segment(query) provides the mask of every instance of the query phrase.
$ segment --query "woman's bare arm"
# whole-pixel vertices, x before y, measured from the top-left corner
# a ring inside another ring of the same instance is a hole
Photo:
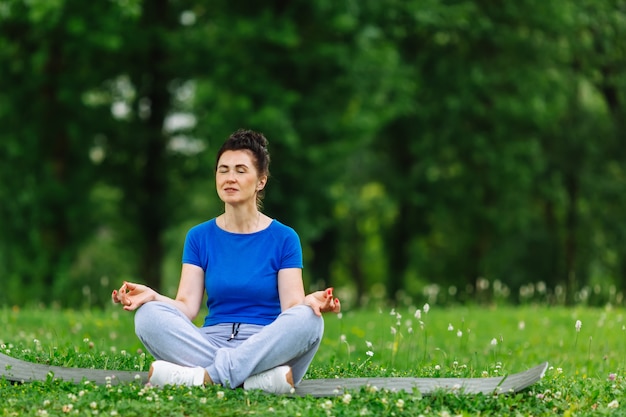
[[[302,270],[298,268],[281,269],[278,274],[278,287],[281,306],[281,310],[284,311],[296,305],[304,304],[310,306],[318,316],[325,312],[330,312],[339,313],[341,310],[339,299],[333,297],[333,289],[329,288],[323,291],[318,291],[305,296],[302,275]]]
[[[146,302],[157,301],[168,303],[173,305],[177,308],[191,320],[195,319],[199,312],[204,294],[204,271],[200,267],[189,264],[183,264],[178,291],[175,299],[163,295],[144,285],[129,282],[125,282],[119,290],[114,290],[112,294],[112,298],[115,303],[121,303],[126,311],[134,311]]]

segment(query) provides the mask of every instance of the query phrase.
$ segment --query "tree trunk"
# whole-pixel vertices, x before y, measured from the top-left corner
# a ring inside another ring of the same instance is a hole
[[[162,34],[167,26],[169,12],[167,0],[156,0],[144,3],[143,22],[148,33],[147,38],[148,44],[135,84],[140,88],[136,105],[136,115],[141,113],[139,107],[142,99],[149,104],[149,113],[143,125],[143,165],[139,177],[140,188],[138,206],[136,212],[142,244],[140,248],[139,263],[141,279],[149,286],[159,291],[162,285],[162,265],[164,254],[162,235],[168,223],[167,197],[168,185],[166,176],[167,168],[166,150],[167,138],[163,131],[164,123],[170,103],[170,95],[167,89],[169,80],[166,68],[168,53]]]
[[[47,259],[46,269],[43,273],[42,281],[44,292],[43,297],[46,302],[53,301],[55,281],[58,273],[63,271],[62,259],[70,239],[69,222],[67,216],[68,198],[73,190],[68,190],[69,139],[66,129],[63,103],[59,103],[60,87],[59,77],[63,69],[63,52],[60,44],[61,36],[52,36],[47,51],[47,59],[44,69],[46,76],[41,91],[43,120],[41,133],[44,152],[43,158],[42,175],[51,176],[51,180],[40,182],[46,187],[40,191],[40,202],[49,204],[45,207],[38,207],[37,210],[46,214],[40,216],[43,247],[45,253],[41,255]]]
[[[574,297],[578,287],[576,272],[577,250],[577,228],[578,224],[577,205],[579,189],[578,178],[573,174],[568,174],[566,178],[566,182],[565,186],[568,197],[566,219],[565,242],[565,262],[566,302],[567,304],[572,305],[575,301]]]

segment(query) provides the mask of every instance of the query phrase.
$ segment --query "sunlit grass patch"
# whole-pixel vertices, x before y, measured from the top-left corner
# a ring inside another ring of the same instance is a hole
[[[295,416],[344,415],[348,416],[403,415],[469,416],[474,415],[605,415],[624,408],[626,337],[624,310],[533,306],[518,307],[443,307],[421,305],[412,307],[346,311],[339,317],[327,315],[325,337],[308,375],[309,378],[333,378],[366,376],[491,377],[524,370],[543,361],[550,361],[550,366],[543,380],[522,393],[504,396],[447,394],[422,397],[419,392],[396,393],[365,388],[334,398],[285,398],[219,387],[151,389],[134,384],[107,387],[51,381],[14,386],[0,379],[0,416],[19,415],[45,416],[58,415],[268,415]],[[0,351],[15,357],[53,365],[130,370],[147,370],[152,359],[134,335],[133,315],[117,310],[72,311],[34,308],[30,309],[0,309]]]
[[[142,345],[136,338],[133,328],[133,315],[118,311],[84,310],[20,309],[0,309],[0,352],[19,358],[49,365],[107,369],[145,370],[149,365]]]
[[[626,330],[623,310],[578,308],[573,309],[531,306],[527,307],[497,307],[489,308],[467,307],[442,308],[430,307],[428,313],[416,308],[347,312],[339,318],[329,317],[326,321],[326,332],[324,341],[317,358],[322,364],[324,360],[357,365],[370,361],[381,366],[420,374],[457,376],[461,373],[471,376],[482,376],[485,370],[489,375],[520,371],[540,362],[548,361],[555,367],[588,375],[602,375],[624,368],[626,361]],[[576,322],[588,323],[577,329]]]

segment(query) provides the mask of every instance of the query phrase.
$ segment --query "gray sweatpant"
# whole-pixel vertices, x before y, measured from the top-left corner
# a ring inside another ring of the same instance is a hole
[[[266,326],[240,323],[237,334],[233,339],[233,323],[227,323],[198,328],[186,316],[173,306],[163,302],[149,302],[140,307],[135,313],[135,332],[150,353],[158,360],[163,360],[185,366],[200,366],[205,368],[214,383],[235,388],[241,386],[248,377],[281,365],[288,365],[292,367],[293,378],[296,385],[302,380],[320,344],[324,328],[323,319],[315,315],[312,309],[305,305],[295,306],[285,311],[272,323]]]

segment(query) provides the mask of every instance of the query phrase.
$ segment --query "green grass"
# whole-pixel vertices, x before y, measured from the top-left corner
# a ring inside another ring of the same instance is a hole
[[[286,398],[218,387],[152,389],[133,384],[109,387],[51,381],[14,386],[0,378],[0,416],[104,415],[109,416],[277,415],[282,416],[383,416],[564,415],[614,415],[622,413],[625,407],[626,336],[624,310],[610,309],[527,307],[462,307],[444,308],[432,306],[427,314],[420,305],[421,321],[415,317],[415,308],[409,308],[343,312],[341,317],[327,316],[325,338],[307,377],[314,378],[373,376],[484,377],[520,371],[546,360],[551,364],[543,381],[517,395],[441,395],[422,397],[417,393],[396,393],[364,389],[336,398]],[[51,309],[0,309],[0,351],[15,357],[55,365],[147,371],[152,358],[144,352],[133,331],[132,314],[114,309],[103,311],[67,311]],[[574,326],[577,320],[583,322],[579,332]]]

